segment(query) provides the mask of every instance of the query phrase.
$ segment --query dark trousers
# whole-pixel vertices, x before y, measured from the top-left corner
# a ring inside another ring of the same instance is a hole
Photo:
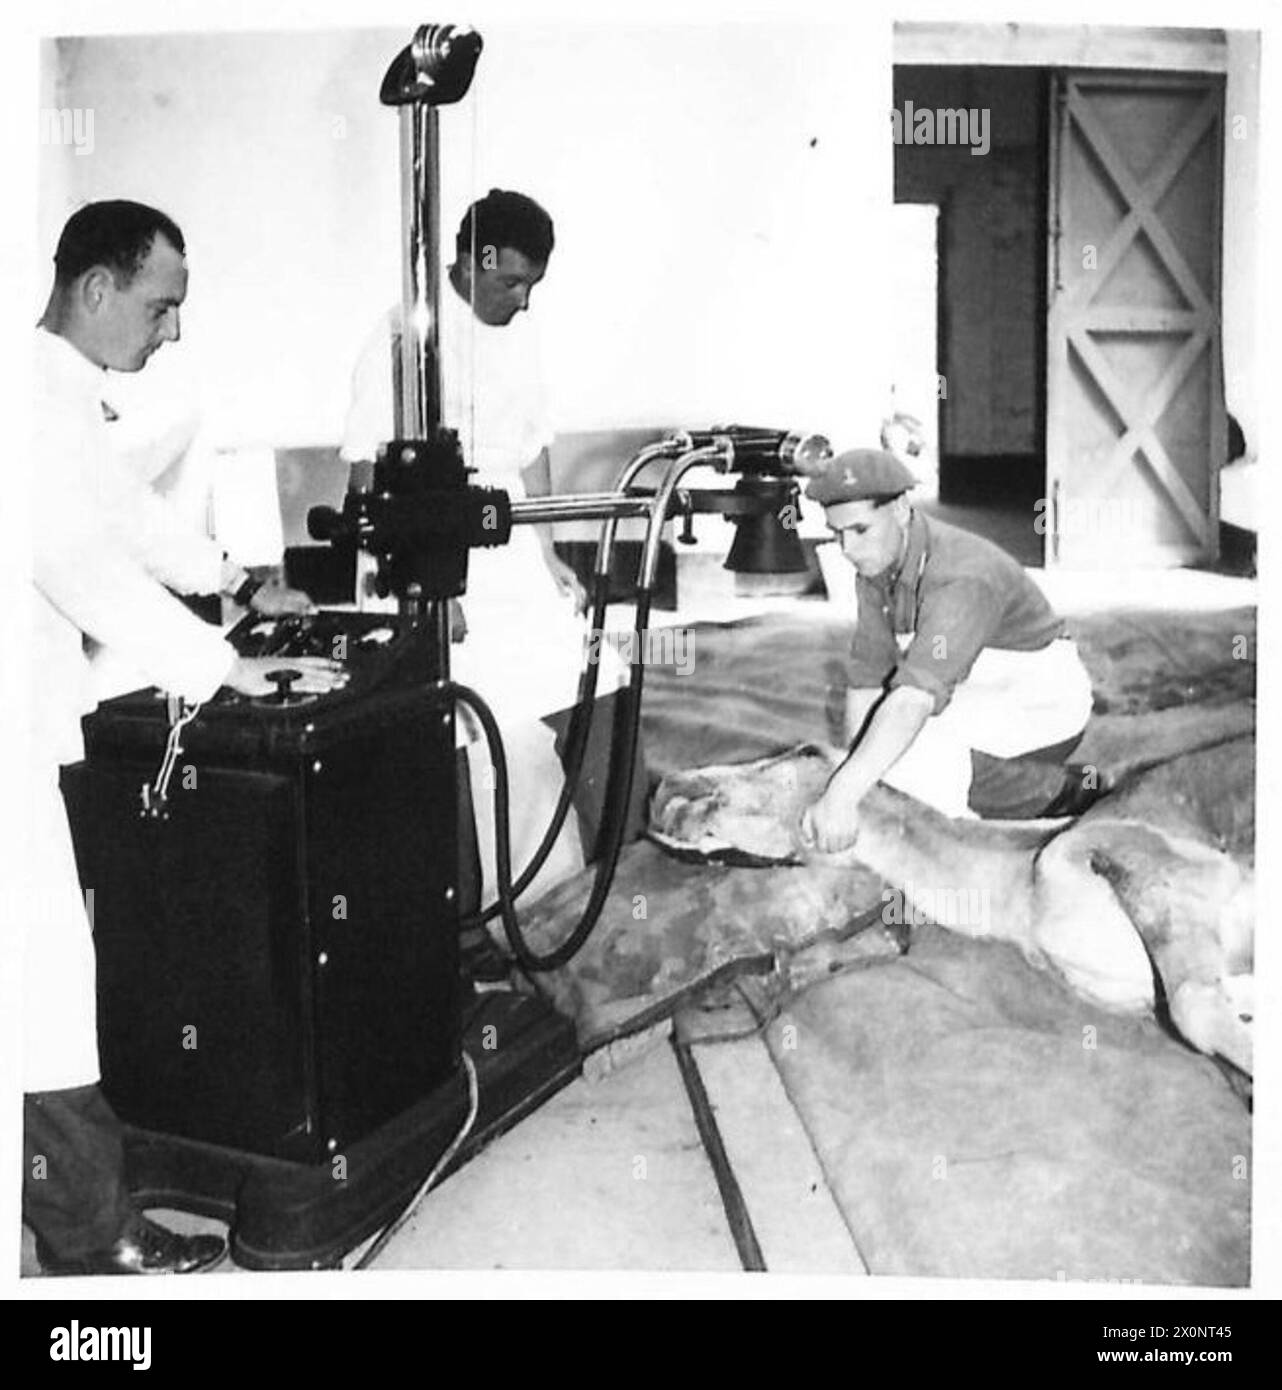
[[[968,800],[971,809],[983,819],[1031,819],[1041,815],[1065,784],[1065,762],[1082,740],[1080,734],[1070,739],[1014,758],[1003,759],[972,749],[972,780]]]
[[[126,1183],[122,1125],[96,1084],[65,1090],[27,1093],[24,1097],[24,1173],[22,1203],[23,1216],[46,1252],[69,1258],[110,1247],[122,1233],[133,1209]]]

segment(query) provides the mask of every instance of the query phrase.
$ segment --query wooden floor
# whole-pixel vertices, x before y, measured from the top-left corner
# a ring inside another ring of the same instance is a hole
[[[744,1268],[665,1028],[588,1061],[587,1072],[428,1195],[371,1266],[377,1271],[614,1271],[622,1273],[739,1274]],[[862,1276],[866,1273],[763,1041],[754,1037],[731,1042],[706,1042],[691,1048],[769,1271],[780,1273]],[[223,1230],[219,1224],[178,1212],[162,1212],[156,1217],[180,1231]],[[38,1275],[30,1232],[23,1230],[22,1274]],[[245,1272],[226,1262],[206,1278]],[[348,1257],[348,1267],[361,1257],[363,1246]]]

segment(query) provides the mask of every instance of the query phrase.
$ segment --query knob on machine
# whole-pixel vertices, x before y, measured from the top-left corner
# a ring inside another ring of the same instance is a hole
[[[301,678],[302,672],[295,668],[279,668],[266,673],[266,679],[277,687],[271,699],[280,704],[290,703],[292,699],[301,699],[303,696],[294,696],[292,689],[293,683]]]

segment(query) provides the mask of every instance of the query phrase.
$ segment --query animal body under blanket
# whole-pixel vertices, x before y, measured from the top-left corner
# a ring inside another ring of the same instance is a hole
[[[840,755],[812,743],[754,762],[671,773],[661,781],[651,807],[651,836],[675,852],[743,862],[867,866],[894,888],[886,907],[912,920],[1016,943],[1033,963],[1054,969],[1083,997],[1114,1010],[1143,1011],[1155,1005],[1154,971],[1161,983],[1173,1024],[1191,1044],[1251,1074],[1252,871],[1254,742],[1245,737],[1137,772],[1078,821],[989,822],[951,819],[880,783],[863,799],[858,843],[839,857],[806,852],[796,836],[800,811],[820,793]],[[940,913],[942,902],[966,910]]]

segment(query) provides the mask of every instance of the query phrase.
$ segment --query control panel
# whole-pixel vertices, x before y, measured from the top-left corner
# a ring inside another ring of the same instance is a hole
[[[432,701],[431,688],[438,678],[436,646],[428,629],[398,615],[324,609],[312,614],[270,618],[250,613],[228,632],[228,639],[241,656],[272,660],[267,676],[274,689],[254,697],[223,686],[184,726],[182,745],[196,757],[220,753],[252,764],[256,759],[305,756],[361,721],[401,720]],[[107,701],[85,720],[86,748],[90,754],[131,751],[147,758],[165,747],[174,711],[164,692],[148,688]],[[301,671],[292,663],[303,658],[324,658],[339,663],[348,674],[344,686],[322,695],[295,689]]]

